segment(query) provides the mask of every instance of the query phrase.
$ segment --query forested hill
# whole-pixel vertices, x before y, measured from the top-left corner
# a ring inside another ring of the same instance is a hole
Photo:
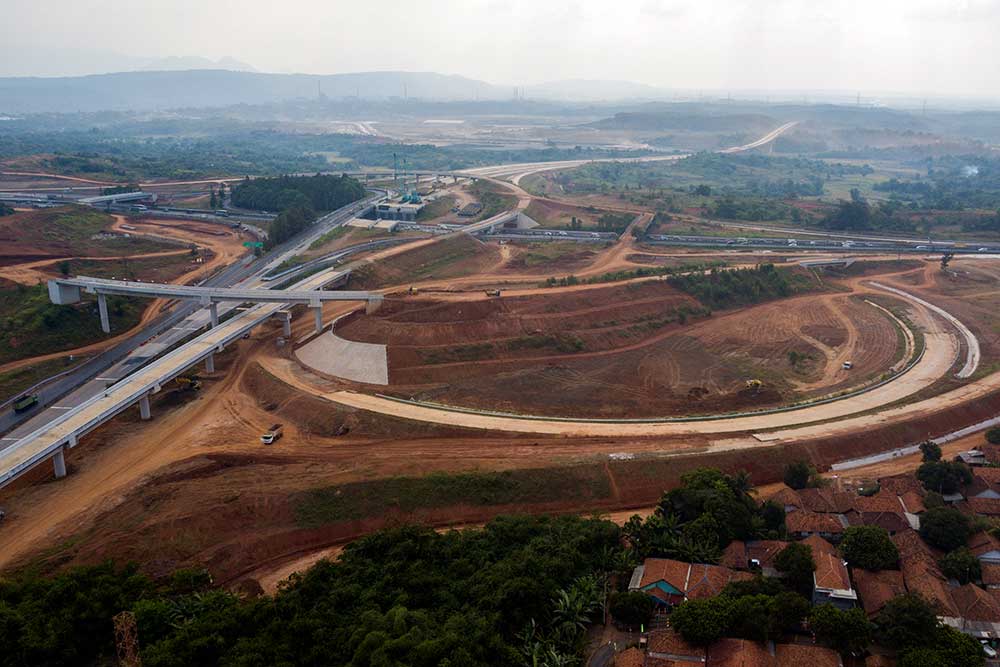
[[[319,211],[332,211],[364,197],[365,190],[362,184],[355,179],[345,175],[337,176],[318,174],[314,176],[286,176],[271,178],[248,179],[232,189],[232,201],[234,205],[243,208],[276,212],[303,206]]]

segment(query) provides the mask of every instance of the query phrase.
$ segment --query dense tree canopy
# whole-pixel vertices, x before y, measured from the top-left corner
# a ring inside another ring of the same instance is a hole
[[[899,666],[907,667],[943,665],[950,667],[978,667],[984,664],[985,657],[979,644],[975,639],[939,622],[935,610],[922,598],[913,594],[908,594],[889,600],[875,619],[878,639],[887,646],[894,648],[900,652]]]
[[[942,451],[939,445],[929,440],[920,444],[919,448],[922,454],[922,462],[931,462],[940,461],[942,456]]]
[[[275,596],[246,601],[224,591],[191,591],[199,582],[182,577],[174,587],[158,588],[131,568],[117,570],[110,565],[76,570],[47,580],[30,576],[0,584],[0,665],[80,665],[111,657],[114,651],[112,617],[122,610],[135,610],[144,665],[445,665],[516,665],[535,655],[542,666],[577,655],[586,622],[597,614],[601,588],[599,578],[613,566],[620,530],[610,522],[569,517],[555,518],[499,518],[482,529],[438,534],[431,530],[409,527],[377,533],[350,545],[337,563],[320,562]]]
[[[364,197],[365,190],[362,184],[355,179],[345,175],[337,176],[318,174],[314,176],[284,176],[272,178],[247,179],[231,189],[231,200],[234,205],[243,208],[279,212],[295,207],[308,207],[318,211],[327,211],[334,210]]]
[[[844,536],[840,546],[844,557],[851,566],[873,571],[896,568],[899,558],[899,552],[886,530],[878,526],[869,525],[849,526],[844,532]]]
[[[942,572],[947,578],[956,579],[961,585],[978,580],[981,576],[981,565],[979,560],[967,547],[961,547],[942,557],[939,563]]]
[[[754,582],[739,582],[746,585],[728,586],[720,595],[712,598],[687,600],[678,606],[671,614],[671,626],[689,642],[699,645],[706,645],[724,636],[745,638],[763,642],[776,638],[799,627],[811,609],[808,600],[797,593],[785,590],[781,584],[764,579],[759,579]]]
[[[949,494],[957,492],[963,484],[968,484],[972,482],[972,474],[967,466],[959,462],[935,461],[926,461],[918,468],[917,476],[926,490],[944,494]]]
[[[792,462],[785,466],[783,481],[789,487],[796,490],[800,490],[808,487],[815,479],[817,472],[815,468],[806,461],[801,460]]]
[[[829,604],[824,604],[813,608],[809,618],[810,627],[820,641],[841,652],[856,651],[862,650],[870,644],[874,628],[862,609],[854,608],[846,611],[838,609]]]
[[[812,550],[806,545],[799,543],[791,543],[782,550],[776,557],[774,563],[777,570],[785,574],[785,580],[791,588],[805,595],[811,594],[813,586],[813,575],[815,568],[815,563],[812,557]]]
[[[960,547],[965,546],[972,531],[969,517],[962,512],[952,507],[937,507],[926,511],[921,515],[920,536],[930,544],[946,551],[951,551]]]

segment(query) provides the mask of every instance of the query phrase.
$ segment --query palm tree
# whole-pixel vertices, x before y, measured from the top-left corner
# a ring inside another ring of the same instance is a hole
[[[751,474],[745,470],[740,470],[732,476],[734,491],[739,494],[748,496],[756,494],[756,490],[751,481]]]

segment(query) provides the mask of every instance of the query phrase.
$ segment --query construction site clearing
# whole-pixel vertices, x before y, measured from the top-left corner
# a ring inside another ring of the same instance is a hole
[[[946,272],[933,260],[873,256],[845,267],[810,268],[799,263],[809,254],[756,256],[751,252],[663,251],[625,231],[617,242],[588,248],[490,242],[462,233],[412,241],[383,258],[361,259],[353,265],[348,289],[373,290],[384,296],[381,308],[370,313],[348,302],[323,306],[324,331],[314,334],[312,318],[295,317],[289,339],[279,323],[265,324],[215,356],[214,371],[186,376],[151,399],[154,419],[142,422],[132,409],[96,429],[67,455],[68,477],[50,485],[48,470],[36,469],[0,491],[6,529],[16,529],[20,539],[0,541],[0,568],[11,569],[32,561],[53,569],[105,559],[136,560],[162,573],[188,565],[206,566],[219,582],[266,581],[371,530],[405,520],[437,526],[475,525],[501,513],[618,513],[649,506],[686,471],[703,465],[749,470],[758,484],[777,482],[787,462],[805,458],[823,470],[840,461],[878,454],[986,421],[1000,409],[995,320],[1000,293],[989,287],[1000,275],[988,258],[961,258]],[[699,279],[742,268],[748,280],[776,270],[792,290],[725,303],[701,290]],[[504,475],[504,491],[486,498],[460,489],[485,471]],[[447,492],[416,496],[400,490],[432,473]],[[319,490],[341,499],[317,515],[312,504]],[[957,378],[976,348],[975,372]]]

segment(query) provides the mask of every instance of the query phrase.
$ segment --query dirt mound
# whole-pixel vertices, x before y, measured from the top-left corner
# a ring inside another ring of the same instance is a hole
[[[387,300],[384,308],[372,315],[358,317],[338,332],[347,339],[388,345],[390,394],[476,408],[544,415],[598,417],[647,417],[707,414],[769,407],[854,386],[885,371],[897,358],[899,341],[895,328],[882,312],[845,294],[806,295],[707,317],[696,301],[659,280],[594,289],[475,300],[439,301],[424,296]],[[762,380],[763,387],[747,394],[747,381]],[[842,360],[852,359],[856,371],[843,371]]]

